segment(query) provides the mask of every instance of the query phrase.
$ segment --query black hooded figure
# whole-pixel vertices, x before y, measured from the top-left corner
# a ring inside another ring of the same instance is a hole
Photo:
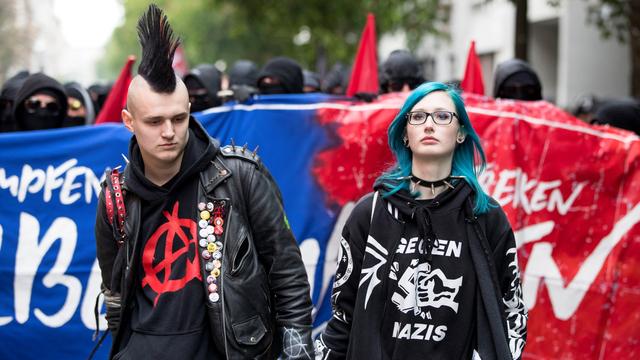
[[[385,83],[381,84],[385,92],[396,92],[412,90],[425,81],[420,64],[414,56],[408,50],[394,50],[389,56],[382,66],[383,75],[381,78]]]
[[[325,76],[322,83],[322,91],[329,94],[336,95],[344,95],[348,86],[350,75],[350,68],[339,62],[337,62]]]
[[[258,80],[259,70],[255,63],[249,60],[237,60],[231,67],[229,71],[229,86],[232,87],[235,85],[243,85],[250,86],[255,88]]]
[[[258,77],[258,87],[261,94],[286,94],[303,93],[303,86],[304,84],[302,68],[297,62],[292,59],[285,57],[277,57],[270,60],[262,69]]]
[[[497,98],[532,101],[542,100],[542,87],[538,76],[528,63],[519,59],[510,59],[497,65],[494,77],[494,97]]]
[[[319,92],[320,90],[320,80],[318,74],[309,70],[303,70],[304,84],[304,92],[307,93]]]
[[[221,105],[222,101],[217,95],[221,88],[222,73],[212,64],[200,64],[191,70],[188,74],[184,76],[184,82],[189,92],[189,96],[192,112],[197,112]]]
[[[68,103],[67,102],[67,96],[62,85],[54,79],[42,73],[37,73],[31,75],[27,78],[17,94],[13,112],[14,118],[16,122],[18,131],[53,129],[62,127],[63,122],[67,114]],[[40,94],[47,95],[54,98],[55,102],[44,103],[39,100],[32,98]]]
[[[10,78],[4,83],[0,92],[0,132],[10,132],[16,130],[16,125],[13,116],[13,106],[17,93],[22,86],[24,82],[29,75],[29,71],[22,71]]]
[[[95,121],[95,114],[92,101],[88,91],[77,82],[69,82],[64,85],[64,87],[68,97],[68,103],[69,107],[62,127],[67,127],[87,125],[93,124]]]
[[[601,105],[596,112],[592,122],[594,124],[608,124],[615,127],[635,132],[638,135],[640,135],[640,104],[638,101],[631,99],[621,99],[617,100],[611,100]]]

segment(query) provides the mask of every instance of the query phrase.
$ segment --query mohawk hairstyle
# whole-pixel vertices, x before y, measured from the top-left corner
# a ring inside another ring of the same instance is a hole
[[[176,38],[166,16],[161,9],[154,4],[150,4],[145,13],[140,17],[137,27],[138,36],[142,49],[142,58],[138,70],[138,74],[146,80],[154,91],[162,93],[172,93],[176,86],[176,75],[173,69],[172,65],[175,52],[181,41],[180,38]]]

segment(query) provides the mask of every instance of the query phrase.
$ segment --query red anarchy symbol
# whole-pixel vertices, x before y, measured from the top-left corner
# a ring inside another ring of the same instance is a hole
[[[167,222],[158,227],[158,228],[148,240],[144,248],[142,256],[142,263],[145,275],[142,281],[142,287],[148,285],[157,294],[154,300],[154,308],[161,294],[169,292],[175,292],[183,289],[188,282],[195,278],[202,280],[198,260],[198,256],[194,255],[192,260],[187,259],[185,272],[183,278],[172,279],[172,265],[182,256],[189,256],[189,249],[192,244],[197,250],[197,226],[195,221],[191,219],[180,219],[178,214],[179,202],[175,202],[171,215],[167,211],[163,211],[163,215],[167,218]],[[164,255],[162,260],[154,265],[153,261],[159,241],[165,233]],[[173,244],[177,234],[178,239],[182,242],[184,246],[173,252]],[[185,228],[189,230],[189,238],[184,230]],[[161,272],[163,272],[162,279],[157,275]]]

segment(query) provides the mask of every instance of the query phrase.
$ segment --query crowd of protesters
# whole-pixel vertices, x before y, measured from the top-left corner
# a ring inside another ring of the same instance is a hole
[[[270,60],[261,68],[250,60],[240,60],[233,63],[226,74],[212,64],[200,64],[190,70],[183,79],[188,89],[192,113],[221,105],[230,100],[242,102],[257,94],[288,94],[321,92],[333,95],[345,95],[351,71],[350,67],[338,62],[323,76],[303,68],[295,60],[285,57],[277,57]],[[21,71],[10,78],[3,84],[0,93],[0,132],[40,130],[93,124],[111,89],[111,84],[95,84],[86,89],[76,82],[63,84],[44,74]],[[591,124],[605,124],[635,132],[640,135],[640,102],[631,98],[604,99],[591,96],[583,96],[571,110],[575,116]],[[495,98],[535,101],[543,99],[542,85],[535,71],[527,62],[517,59],[512,59],[501,63],[495,68],[493,92]],[[391,92],[407,92],[414,89],[423,82],[433,80],[424,78],[420,62],[407,50],[395,50],[381,65],[378,73],[380,86],[379,94],[358,94],[358,98],[369,101],[378,95]]]

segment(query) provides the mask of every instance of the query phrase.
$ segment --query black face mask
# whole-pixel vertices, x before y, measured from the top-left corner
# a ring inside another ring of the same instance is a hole
[[[32,112],[27,112],[23,113],[22,117],[22,121],[19,121],[21,130],[38,130],[59,128],[61,125],[60,115],[52,113],[46,109],[39,108]]]
[[[260,87],[260,93],[263,94],[284,94],[288,93],[287,89],[286,89],[280,84],[261,84]]]
[[[86,124],[86,118],[82,116],[67,116],[64,121],[62,125],[62,127],[68,127],[81,126]]]
[[[208,96],[203,97],[199,96],[195,97],[192,98],[190,110],[192,112],[197,112],[205,110],[215,106],[209,99]]]

